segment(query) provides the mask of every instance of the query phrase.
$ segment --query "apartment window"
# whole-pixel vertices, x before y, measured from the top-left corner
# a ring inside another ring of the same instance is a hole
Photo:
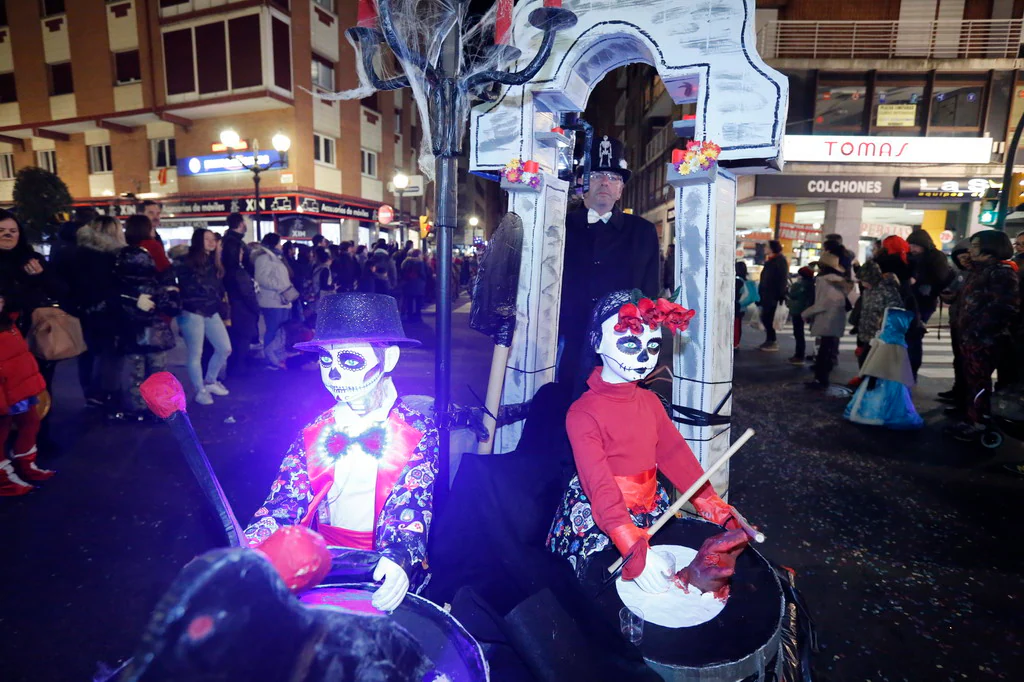
[[[0,103],[17,102],[16,82],[14,72],[0,74]]]
[[[377,177],[377,153],[375,152],[363,149],[361,152],[361,172],[363,175],[375,178]]]
[[[42,14],[44,16],[48,16],[65,13],[64,0],[41,0]]]
[[[114,53],[115,73],[115,82],[117,85],[141,81],[141,69],[138,49],[128,51]]]
[[[212,23],[194,27],[195,35],[196,64],[202,66],[197,71],[199,93],[204,94],[225,92],[229,89],[227,53],[227,39],[224,21]]]
[[[92,145],[87,147],[89,163],[89,173],[101,173],[112,172],[111,146],[108,144]]]
[[[815,131],[826,130],[833,131],[842,130],[854,132],[862,130],[865,108],[866,85],[862,83],[850,84],[835,84],[823,83],[818,85],[815,105],[814,122]]]
[[[312,81],[315,86],[325,90],[333,92],[335,88],[335,72],[334,63],[318,55],[313,54],[311,69]]]
[[[258,14],[251,14],[228,20],[229,45],[245,45],[248,52],[255,55],[261,54],[261,40],[260,19]],[[262,61],[258,59],[240,58],[232,58],[230,67],[231,85],[233,90],[242,88],[259,86],[263,85]]]
[[[271,4],[287,12],[290,11],[289,0],[271,0]]]
[[[53,64],[49,65],[50,80],[50,94],[54,96],[70,94],[74,92],[72,71],[70,61],[58,64]]]
[[[43,151],[36,151],[36,163],[38,167],[57,175],[57,165],[56,150],[45,150]]]
[[[6,7],[6,3],[4,0],[0,0],[0,26],[7,26],[8,24]]]
[[[7,180],[15,178],[15,162],[13,153],[2,153],[0,156],[0,180]]]
[[[271,28],[274,80],[276,86],[288,91],[292,90],[291,71],[291,49],[290,42],[291,30],[290,25],[273,16]]]
[[[324,9],[333,13],[335,11],[334,4],[334,0],[313,0],[316,5]]]
[[[152,168],[156,169],[176,167],[177,161],[176,157],[175,138],[151,139],[151,146]]]
[[[160,5],[161,9],[173,7],[190,2],[190,0],[160,0]]]
[[[942,74],[936,76],[932,94],[930,124],[934,127],[967,128],[976,130],[980,127],[985,88],[984,84],[979,82],[972,83],[964,80],[954,74]]]
[[[335,158],[336,144],[335,139],[317,134],[314,134],[314,161],[319,162],[334,167],[335,165]]]
[[[377,92],[375,91],[370,95],[360,100],[362,105],[363,106],[374,111],[380,111],[378,101]]]

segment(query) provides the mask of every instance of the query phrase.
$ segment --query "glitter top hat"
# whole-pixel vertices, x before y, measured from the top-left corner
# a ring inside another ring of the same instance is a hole
[[[383,294],[351,292],[326,295],[319,302],[315,334],[311,340],[294,344],[297,350],[316,351],[327,344],[360,343],[415,346],[421,343],[405,335],[395,297]]]

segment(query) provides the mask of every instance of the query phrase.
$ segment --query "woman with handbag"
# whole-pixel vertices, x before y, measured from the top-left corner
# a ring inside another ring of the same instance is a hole
[[[177,344],[170,323],[170,318],[180,313],[180,299],[170,270],[159,271],[155,260],[142,243],[154,240],[154,230],[148,217],[140,214],[129,217],[125,223],[125,238],[128,245],[117,254],[114,270],[119,305],[117,313],[118,325],[118,347],[130,368],[131,382],[129,390],[130,406],[128,411],[114,413],[110,416],[115,420],[133,422],[158,421],[149,411],[141,395],[140,386],[146,378],[165,369],[167,352]]]
[[[283,334],[279,334],[284,324],[288,319],[293,302],[299,297],[299,292],[292,284],[288,269],[278,249],[281,237],[275,233],[269,233],[263,237],[260,244],[253,244],[251,258],[254,268],[254,278],[258,288],[258,303],[263,315],[266,329],[263,340],[264,350],[268,368],[276,370],[285,368],[285,355]]]
[[[220,310],[224,297],[223,268],[216,254],[218,241],[212,231],[200,228],[194,231],[187,255],[175,263],[174,268],[180,288],[182,311],[178,318],[178,324],[187,347],[187,364],[189,377],[196,392],[195,401],[203,406],[213,404],[213,396],[226,396],[230,391],[217,379],[231,352],[231,344]],[[209,340],[213,350],[204,381],[202,371],[202,355],[205,340]]]

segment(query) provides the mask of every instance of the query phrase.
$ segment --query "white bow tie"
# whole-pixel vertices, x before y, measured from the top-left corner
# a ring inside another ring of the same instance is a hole
[[[613,213],[614,212],[610,211],[602,215],[597,213],[594,209],[588,209],[588,224],[593,224],[599,221],[607,224]]]

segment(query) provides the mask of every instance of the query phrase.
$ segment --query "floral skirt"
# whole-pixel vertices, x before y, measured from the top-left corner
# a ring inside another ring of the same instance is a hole
[[[598,527],[593,519],[590,500],[584,492],[577,476],[573,476],[554,519],[545,545],[553,552],[567,558],[578,578],[582,579],[588,565],[590,556],[612,546],[610,538]],[[667,510],[670,505],[668,496],[662,485],[658,482],[654,509],[648,513],[629,513],[633,522],[638,528],[647,528],[653,525],[657,518]]]

